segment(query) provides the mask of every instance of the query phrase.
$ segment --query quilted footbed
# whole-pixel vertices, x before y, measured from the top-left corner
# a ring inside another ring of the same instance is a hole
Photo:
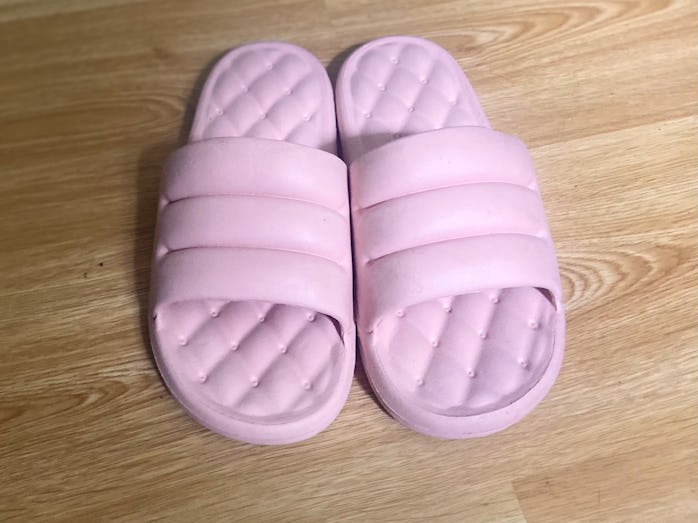
[[[344,346],[335,322],[324,314],[298,307],[259,301],[204,300],[179,302],[163,307],[156,319],[160,348],[170,372],[181,373],[174,377],[218,413],[255,423],[281,423],[300,418],[321,405],[332,387],[337,387]],[[190,142],[219,137],[253,137],[287,141],[335,153],[336,149],[336,130],[331,86],[324,70],[314,57],[296,46],[276,43],[256,43],[233,50],[221,59],[210,74],[200,98],[190,136]],[[161,207],[173,202],[162,201]]]
[[[374,330],[366,337],[380,368],[402,395],[431,412],[452,416],[468,416],[492,411],[507,406],[523,396],[540,380],[551,358],[555,335],[555,308],[546,292],[534,287],[497,289],[458,296],[449,296],[396,311],[394,315],[380,318]],[[400,137],[447,127],[470,126],[490,126],[475,94],[457,62],[443,49],[427,41],[406,36],[377,40],[356,51],[346,63],[340,76],[337,99],[339,125],[344,155],[348,164],[365,153]]]

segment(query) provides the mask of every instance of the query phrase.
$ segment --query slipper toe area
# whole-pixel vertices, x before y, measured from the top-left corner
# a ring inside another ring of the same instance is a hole
[[[194,300],[174,303],[162,308],[155,320],[161,368],[168,371],[166,379],[190,413],[200,421],[220,432],[235,435],[247,425],[262,426],[284,425],[298,421],[325,407],[331,399],[335,383],[339,381],[344,361],[344,346],[335,324],[329,317],[304,308],[256,301],[239,302],[219,300]],[[218,416],[224,416],[227,421],[221,426]]]
[[[387,389],[426,418],[460,419],[465,430],[477,432],[476,416],[507,408],[526,396],[543,377],[550,364],[555,344],[556,324],[556,309],[543,291],[529,287],[496,289],[430,301],[399,310],[393,315],[384,317],[371,335],[373,367],[380,376],[376,378],[382,389]],[[467,428],[471,420],[474,427]]]

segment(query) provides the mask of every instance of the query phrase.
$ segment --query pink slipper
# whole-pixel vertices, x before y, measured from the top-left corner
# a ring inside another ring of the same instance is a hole
[[[336,155],[335,113],[330,82],[321,64],[305,50],[285,43],[265,42],[243,46],[226,54],[213,69],[203,90],[192,127],[189,144],[174,152],[164,168],[152,282],[151,337],[157,364],[168,387],[187,412],[204,425],[229,438],[260,444],[276,444],[303,440],[321,431],[338,415],[347,397],[354,369],[355,333],[352,315],[352,274],[346,166]]]
[[[530,412],[550,390],[561,365],[564,341],[564,315],[558,269],[532,163],[525,146],[516,138],[491,130],[474,92],[456,61],[443,48],[422,39],[398,36],[375,40],[355,51],[341,68],[336,91],[340,136],[350,174],[358,307],[357,320],[363,360],[370,382],[387,409],[402,423],[422,433],[445,438],[465,438],[485,435],[504,429]]]

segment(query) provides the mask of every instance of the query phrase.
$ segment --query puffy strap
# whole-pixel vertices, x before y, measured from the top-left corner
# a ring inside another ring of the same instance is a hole
[[[257,300],[300,306],[327,314],[341,322],[345,333],[351,332],[352,312],[352,281],[346,167],[337,157],[316,149],[279,141],[245,138],[222,138],[193,143],[175,151],[166,164],[162,188],[162,203],[159,215],[154,277],[154,312],[173,302],[204,299]]]
[[[346,165],[336,156],[321,150],[282,141],[253,138],[216,138],[189,144],[175,151],[165,163],[162,193],[166,200],[170,202],[190,197],[212,195],[261,195],[300,200],[318,204],[346,215],[347,194]]]
[[[530,286],[548,290],[559,308],[562,304],[558,268],[531,160],[523,144],[515,138],[481,127],[445,129],[411,136],[391,143],[367,153],[352,164],[350,176],[352,193],[360,323],[367,329],[381,316],[421,302],[494,288]]]
[[[496,288],[521,287],[535,287],[550,290],[558,307],[561,303],[557,265],[550,241],[525,235],[500,234],[461,239],[422,246],[387,256],[366,265],[358,270],[360,319],[362,326],[369,328],[372,321],[387,313],[392,313],[409,306],[443,297],[459,295]]]
[[[431,190],[389,200],[354,212],[355,241],[369,261],[406,249],[428,244],[466,237],[504,233],[510,233],[546,236],[548,229],[540,196],[537,192],[517,185],[498,183],[475,183]]]
[[[198,248],[172,252],[165,256],[159,264],[156,276],[155,313],[162,307],[171,303],[189,300],[220,299],[243,301],[256,300],[300,306],[329,315],[341,322],[346,333],[351,323],[351,309],[350,274],[334,262],[312,255],[274,250],[239,248]]]
[[[274,197],[258,196],[205,196],[194,198],[188,198],[171,203],[163,208],[159,220],[159,243],[169,251],[201,247],[241,247],[273,249],[306,253],[329,259],[351,271],[351,261],[348,245],[348,219],[339,213],[318,205],[305,202]]]
[[[474,126],[468,127],[446,128],[413,135],[393,141],[362,156],[352,163],[350,171],[353,208],[363,208],[408,194],[467,183],[492,182],[508,183],[535,188],[535,170],[525,145],[517,138],[487,128]]]

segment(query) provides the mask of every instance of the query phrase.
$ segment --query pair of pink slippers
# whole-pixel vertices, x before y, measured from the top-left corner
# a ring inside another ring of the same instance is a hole
[[[397,420],[418,432],[442,438],[476,437],[502,430],[528,414],[550,389],[561,366],[564,343],[564,314],[558,268],[532,163],[525,146],[516,138],[491,130],[473,89],[455,60],[434,42],[398,35],[373,41],[357,49],[343,65],[336,86],[336,114],[332,87],[323,66],[305,50],[285,43],[263,42],[243,46],[226,54],[212,70],[199,101],[188,144],[172,154],[165,167],[161,191],[152,283],[151,337],[157,364],[168,387],[187,412],[205,426],[227,437],[257,444],[279,444],[304,440],[332,423],[347,399],[355,364],[356,321],[365,370],[380,401]],[[337,157],[337,127],[344,159]]]

